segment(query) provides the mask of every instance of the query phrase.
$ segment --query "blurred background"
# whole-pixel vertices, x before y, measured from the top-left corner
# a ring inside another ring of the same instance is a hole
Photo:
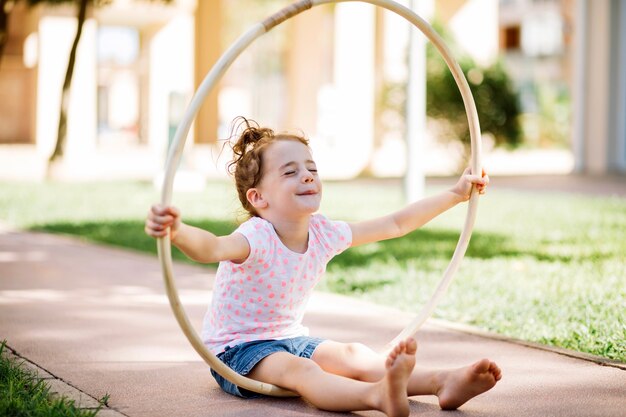
[[[221,53],[252,25],[291,2],[283,0],[62,1],[2,0],[0,82],[0,180],[154,179],[162,169],[168,145],[194,91]],[[222,152],[223,140],[230,136],[232,118],[242,114],[276,130],[302,130],[310,139],[321,171],[326,178],[349,179],[361,176],[404,177],[409,165],[407,143],[418,141],[420,173],[431,176],[456,174],[466,162],[468,151],[467,125],[460,95],[444,62],[416,29],[395,14],[364,3],[318,6],[290,20],[259,39],[240,56],[205,103],[194,124],[179,175],[191,186],[201,187],[208,178],[224,176],[228,151]],[[477,104],[483,133],[484,161],[491,174],[626,173],[626,2],[622,0],[406,0],[398,2],[411,7],[432,24],[446,41],[467,76]],[[81,26],[80,41],[76,43],[77,21]],[[55,152],[53,169],[48,161]]]
[[[401,0],[432,24],[448,46],[468,79],[477,106],[483,135],[483,161],[492,179],[488,198],[482,199],[475,231],[458,277],[434,316],[522,339],[567,348],[626,362],[626,111],[626,0]],[[77,236],[88,241],[151,253],[156,263],[154,240],[143,233],[145,213],[158,198],[158,186],[169,143],[198,85],[222,53],[248,28],[291,2],[287,0],[71,0],[0,0],[0,237],[6,228]],[[243,52],[207,99],[192,128],[175,180],[175,203],[182,211],[186,222],[222,235],[231,233],[244,216],[231,183],[225,180],[233,118],[242,114],[278,131],[303,131],[310,139],[317,165],[325,181],[322,211],[333,219],[360,220],[387,214],[414,198],[443,190],[467,163],[469,148],[466,116],[457,86],[443,60],[425,37],[402,18],[368,4],[349,2],[315,7],[272,29]],[[320,288],[412,311],[426,303],[453,253],[464,216],[462,204],[407,237],[354,248],[334,259]],[[0,252],[1,304],[41,303],[38,293],[12,291],[11,262],[40,262],[39,272],[46,274],[49,260],[36,252],[23,259],[10,247]],[[188,259],[176,249],[173,256],[180,261]]]

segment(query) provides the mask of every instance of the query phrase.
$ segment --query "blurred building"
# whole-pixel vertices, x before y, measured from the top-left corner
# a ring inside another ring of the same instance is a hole
[[[89,11],[77,52],[77,59],[71,88],[66,151],[59,176],[72,179],[144,177],[161,169],[169,132],[177,113],[183,108],[194,87],[194,23],[195,1],[178,1],[174,7],[158,2],[137,4],[126,1],[116,1],[112,6]],[[3,177],[24,178],[44,178],[47,162],[56,142],[61,90],[67,67],[69,53],[76,31],[76,8],[68,6],[39,6],[27,9],[25,2],[17,2],[9,18],[9,40],[0,67],[0,144],[0,164]]]
[[[570,91],[572,90],[574,69],[573,54],[575,46],[574,2],[569,0],[534,1],[530,0],[515,1],[501,0],[499,15],[500,34],[499,39],[501,53],[509,73],[515,81],[520,94],[521,104],[524,114],[523,123],[527,141],[537,145],[569,142],[571,135],[571,121]]]
[[[316,7],[290,20],[257,41],[237,59],[200,111],[187,142],[189,146],[178,175],[189,174],[189,180],[224,175],[227,152],[222,151],[223,140],[230,135],[230,121],[242,114],[277,129],[302,129],[310,139],[321,170],[333,178],[349,178],[366,171],[374,174],[403,175],[406,168],[403,115],[380,101],[396,85],[405,83],[409,76],[405,60],[410,29],[404,19],[365,4],[345,3]],[[286,0],[177,0],[168,5],[158,2],[118,0],[106,7],[90,10],[81,39],[71,93],[66,154],[60,176],[75,179],[153,178],[162,168],[168,144],[193,93],[220,54],[248,27],[290,2]],[[480,63],[490,63],[502,52],[522,89],[535,77],[573,91],[572,144],[578,171],[591,173],[626,172],[626,1],[620,0],[439,0],[427,2],[432,10],[419,13],[436,14],[455,32],[462,47]],[[9,38],[0,67],[0,178],[42,178],[56,139],[61,88],[76,24],[74,8],[41,6],[30,9],[18,1],[9,20]],[[536,105],[526,96],[526,106]],[[425,171],[436,172],[437,166]]]
[[[565,133],[569,136],[577,171],[597,174],[609,172],[626,172],[626,2],[622,0],[499,0],[500,47],[508,68],[520,89],[523,109],[536,116],[526,120],[526,136],[537,136],[536,141],[546,140],[552,134],[557,135]],[[549,125],[541,116],[547,113],[551,117]]]

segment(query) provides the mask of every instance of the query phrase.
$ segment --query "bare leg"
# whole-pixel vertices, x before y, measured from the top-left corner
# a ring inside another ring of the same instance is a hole
[[[376,382],[363,382],[326,372],[312,360],[297,357],[290,354],[281,352],[270,355],[264,359],[250,372],[249,377],[263,382],[274,384],[295,391],[318,408],[331,411],[353,411],[374,409],[382,411],[393,417],[407,416],[409,412],[406,384],[415,363],[416,344],[412,339],[397,345],[386,359],[385,367],[386,371],[381,379]]]
[[[421,395],[435,395],[439,397],[440,406],[445,409],[457,408],[470,399],[492,388],[501,378],[501,371],[496,364],[487,360],[482,360],[470,366],[458,369],[438,370],[415,367],[409,379],[407,386],[407,392],[408,396]],[[384,357],[364,345],[356,343],[347,344],[330,341],[326,341],[317,348],[312,358],[326,371],[362,381],[378,381],[384,376]]]

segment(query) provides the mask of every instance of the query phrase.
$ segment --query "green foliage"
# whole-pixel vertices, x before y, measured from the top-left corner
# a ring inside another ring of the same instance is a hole
[[[470,86],[476,105],[480,122],[481,132],[492,134],[496,145],[518,146],[522,140],[522,132],[519,121],[520,109],[518,96],[512,81],[501,62],[497,62],[489,67],[481,68],[470,57],[461,55],[457,50],[455,56]],[[469,132],[466,113],[461,95],[452,74],[434,46],[430,43],[427,48],[427,115],[442,122],[447,129],[451,139],[462,140],[465,146],[469,146]],[[445,40],[454,50],[454,42],[441,25],[434,26]]]
[[[568,147],[570,135],[571,121],[571,100],[568,87],[563,81],[551,81],[540,83],[528,83],[522,86],[522,96],[532,97],[534,111],[529,111],[523,114],[521,118],[524,134],[524,140],[527,145],[538,147]]]
[[[6,349],[6,340],[0,344],[0,416],[23,417],[95,417],[100,409],[81,409],[76,407],[74,401],[61,397],[51,397],[49,390],[44,381],[20,366],[19,362],[12,361],[4,354]]]

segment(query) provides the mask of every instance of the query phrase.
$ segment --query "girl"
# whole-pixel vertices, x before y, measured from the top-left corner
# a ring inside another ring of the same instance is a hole
[[[169,233],[173,244],[197,262],[220,262],[213,290],[213,299],[204,320],[202,336],[207,347],[237,373],[294,391],[320,409],[335,411],[379,410],[390,416],[405,416],[409,414],[408,396],[429,394],[436,395],[442,409],[455,409],[473,397],[492,388],[501,377],[501,371],[495,363],[485,359],[464,368],[448,370],[431,370],[415,368],[416,340],[410,339],[400,342],[385,358],[362,344],[338,342],[311,337],[301,323],[308,298],[332,257],[350,247],[401,236],[420,227],[444,211],[468,199],[473,184],[483,194],[490,179],[465,172],[452,189],[409,205],[398,212],[376,219],[355,223],[333,221],[317,213],[322,195],[322,186],[307,140],[303,137],[290,134],[278,134],[242,118],[246,128],[233,146],[234,158],[228,168],[234,175],[239,198],[250,218],[230,235],[220,236],[182,223],[178,208],[154,205],[149,212],[145,228],[147,235],[161,237]],[[234,385],[213,372],[215,378],[225,392],[246,398],[258,395]]]

